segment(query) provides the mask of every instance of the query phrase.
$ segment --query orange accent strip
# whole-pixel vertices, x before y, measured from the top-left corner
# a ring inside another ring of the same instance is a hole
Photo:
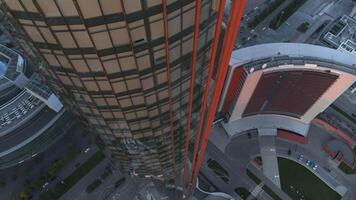
[[[233,75],[229,84],[229,86],[225,99],[224,105],[222,109],[223,114],[224,113],[228,112],[229,107],[231,103],[234,99],[236,95],[237,91],[239,85],[238,85],[243,73],[243,67],[239,67],[235,69]]]
[[[196,64],[199,34],[200,23],[201,5],[201,0],[196,0],[195,3],[195,14],[194,27],[193,46],[191,64],[191,68],[190,87],[188,107],[187,126],[185,140],[185,144],[184,159],[183,163],[184,171],[184,179],[183,184],[185,184],[185,180],[189,180],[189,177],[187,177],[187,165],[188,153],[189,141],[191,125],[192,105],[193,104],[192,100],[193,100],[194,85],[195,79],[195,66]]]
[[[246,2],[246,0],[236,0],[231,2],[232,4],[229,17],[230,16],[226,33],[224,39],[221,55],[221,58],[215,86],[213,92],[212,99],[210,104],[206,122],[206,125],[203,133],[202,142],[197,162],[195,166],[193,166],[193,175],[190,181],[191,185],[194,186],[197,177],[203,160],[205,151],[215,115],[220,98],[221,93],[224,85],[224,81],[228,70],[229,60],[230,62],[231,55],[233,48],[240,26],[240,22]]]
[[[200,118],[196,140],[194,146],[194,150],[192,160],[192,166],[196,165],[195,164],[198,151],[198,149],[200,142],[201,133],[202,131],[205,114],[207,104],[207,100],[209,95],[209,88],[213,71],[214,69],[219,41],[221,30],[226,0],[221,0],[219,5],[218,12],[215,29],[214,32],[214,36],[212,48],[210,62],[209,60],[208,70],[207,81],[205,85],[204,92],[205,92],[202,101],[202,105],[200,111]],[[192,168],[191,175],[192,175],[193,170]]]
[[[169,54],[168,27],[167,8],[167,0],[162,0],[163,12],[164,31],[165,45],[165,54],[167,70],[168,93],[169,101],[169,107],[170,113],[169,111],[170,125],[170,135],[172,144],[173,164],[174,168],[173,168],[175,184],[176,182],[176,162],[175,143],[173,129],[173,114],[172,91],[171,80],[170,63]]]

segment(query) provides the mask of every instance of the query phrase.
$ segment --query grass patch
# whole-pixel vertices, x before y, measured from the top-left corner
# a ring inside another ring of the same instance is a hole
[[[105,158],[104,154],[100,151],[98,151],[87,160],[78,168],[73,172],[66,178],[63,180],[64,184],[60,183],[57,183],[55,187],[47,192],[41,195],[41,199],[51,199],[51,200],[60,198],[64,193],[65,193],[73,186],[83,177],[98,164]]]
[[[268,187],[269,186],[264,185],[262,188],[272,199],[277,200],[282,200],[275,192]]]
[[[257,185],[261,183],[261,180],[250,171],[251,170],[246,169],[247,176],[257,184]]]
[[[349,120],[355,124],[356,124],[356,119],[349,115],[344,111],[335,105],[333,104],[331,104],[330,107],[341,114],[342,115]]]
[[[290,3],[274,17],[270,23],[270,25],[269,27],[275,30],[279,28],[285,21],[299,9],[307,0],[294,0]]]
[[[285,0],[275,0],[266,7],[260,14],[256,15],[254,19],[250,22],[248,26],[251,28],[255,28],[260,23],[269,15],[278,8],[281,4],[285,2]]]
[[[333,190],[315,175],[308,169],[301,165],[295,162],[288,159],[279,157],[278,161],[280,176],[282,190],[288,194],[292,199],[296,199],[300,200],[307,199],[314,199],[333,200],[337,200],[341,199],[341,196]]]
[[[99,179],[95,179],[92,183],[87,186],[86,191],[87,193],[91,193],[93,191],[102,184],[102,181]]]
[[[250,194],[250,193],[246,188],[242,187],[237,187],[239,188],[235,188],[234,190],[242,199],[246,200]]]
[[[311,25],[307,22],[305,22],[301,24],[297,29],[299,32],[304,33],[309,29],[309,25]]]
[[[213,170],[214,173],[217,174],[226,184],[229,180],[229,174],[217,161],[209,159],[208,162],[208,167]]]

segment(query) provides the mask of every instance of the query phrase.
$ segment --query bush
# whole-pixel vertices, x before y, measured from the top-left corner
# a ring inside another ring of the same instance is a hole
[[[307,22],[305,22],[301,24],[297,29],[299,32],[305,33],[309,28],[309,23]]]
[[[109,175],[109,173],[107,172],[103,172],[105,173],[102,173],[100,177],[101,177],[101,179],[105,180]]]
[[[3,187],[7,186],[6,185],[5,179],[4,178],[0,176],[0,188]]]
[[[242,187],[238,187],[239,188],[235,188],[234,192],[235,191],[241,198],[245,200],[246,199],[249,197],[250,193],[246,188]]]
[[[91,184],[87,186],[86,191],[87,193],[91,193],[93,191],[99,186],[101,185],[102,181],[99,179],[95,179],[97,180],[94,180]]]
[[[16,181],[18,177],[17,172],[13,172],[11,176],[12,180],[15,181]]]
[[[261,183],[261,180],[250,171],[251,170],[246,169],[246,172],[250,179],[254,181],[257,185]]]

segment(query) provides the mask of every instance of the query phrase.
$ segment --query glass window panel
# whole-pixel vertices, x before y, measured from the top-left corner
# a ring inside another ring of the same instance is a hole
[[[103,71],[103,69],[101,63],[99,59],[87,59],[87,62],[91,70],[95,72],[102,71]]]
[[[134,56],[131,56],[127,57],[118,59],[120,60],[120,64],[123,71],[126,71],[131,70],[136,68],[135,65],[135,61],[133,57]]]
[[[103,32],[97,33],[96,34],[92,34],[92,35],[96,48],[100,50],[101,49],[103,49],[112,48],[112,44],[111,43],[110,38],[107,31]]]
[[[153,77],[149,77],[145,79],[143,79],[142,84],[143,90],[146,90],[152,88],[154,86],[154,82]]]
[[[121,71],[119,65],[118,61],[115,59],[116,60],[112,60],[103,62],[104,67],[107,73],[109,74],[119,72]]]
[[[107,81],[97,81],[98,84],[100,89],[106,91],[110,91],[111,89],[110,83]]]
[[[77,47],[74,40],[69,32],[59,32],[55,33],[60,43],[63,48],[75,48]]]
[[[120,46],[121,45],[129,44],[130,42],[130,40],[127,29],[126,28],[122,28],[120,29],[112,30],[110,31],[111,35],[114,45]]]
[[[19,2],[14,0],[5,0],[7,6],[12,10],[22,11],[24,10]]]
[[[121,13],[122,11],[121,5],[120,1],[114,0],[100,0],[100,3],[102,7],[104,14],[107,15],[115,13]]]
[[[84,48],[94,47],[93,46],[93,45],[89,36],[87,32],[85,31],[77,31],[73,32],[73,34],[79,46],[79,47]]]
[[[99,91],[99,89],[94,81],[83,81],[85,86],[88,91]]]
[[[164,33],[164,28],[163,21],[161,20],[158,21],[150,24],[152,39],[156,39],[162,37],[163,37]]]
[[[140,83],[139,79],[136,78],[136,79],[127,80],[126,82],[127,82],[128,89],[131,90],[137,89],[140,88]]]
[[[61,15],[54,1],[52,0],[37,0],[37,1],[43,12],[47,17],[56,17],[61,16]]]
[[[98,2],[98,0],[77,0],[78,3],[80,7],[82,13],[85,19],[86,18],[91,18],[95,17],[100,16],[102,15],[100,9]],[[44,0],[47,1],[49,0]]]
[[[124,82],[114,82],[116,83],[112,83],[115,93],[119,93],[123,92],[127,90],[126,86]]]
[[[124,3],[126,13],[128,14],[142,9],[141,6],[140,0],[131,0],[127,1],[123,1]]]
[[[78,13],[76,8],[73,2],[73,0],[56,0],[61,11],[64,17],[65,16],[78,16]]]
[[[60,66],[60,65],[56,58],[53,54],[43,54],[43,55],[48,63],[52,66]]]
[[[23,27],[27,33],[34,42],[44,42],[44,40],[42,36],[38,30],[34,27],[30,26],[23,26]]]
[[[72,60],[72,62],[76,71],[81,72],[89,72],[89,68],[88,67],[84,60]]]

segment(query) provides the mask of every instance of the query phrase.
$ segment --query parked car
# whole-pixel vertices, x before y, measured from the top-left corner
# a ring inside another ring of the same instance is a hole
[[[298,157],[298,160],[301,161],[302,161],[304,157],[301,153]]]
[[[89,152],[90,150],[89,146],[88,148],[85,149],[84,152],[85,153]]]
[[[45,184],[41,187],[44,188],[50,183],[46,182],[47,183],[43,183]]]

